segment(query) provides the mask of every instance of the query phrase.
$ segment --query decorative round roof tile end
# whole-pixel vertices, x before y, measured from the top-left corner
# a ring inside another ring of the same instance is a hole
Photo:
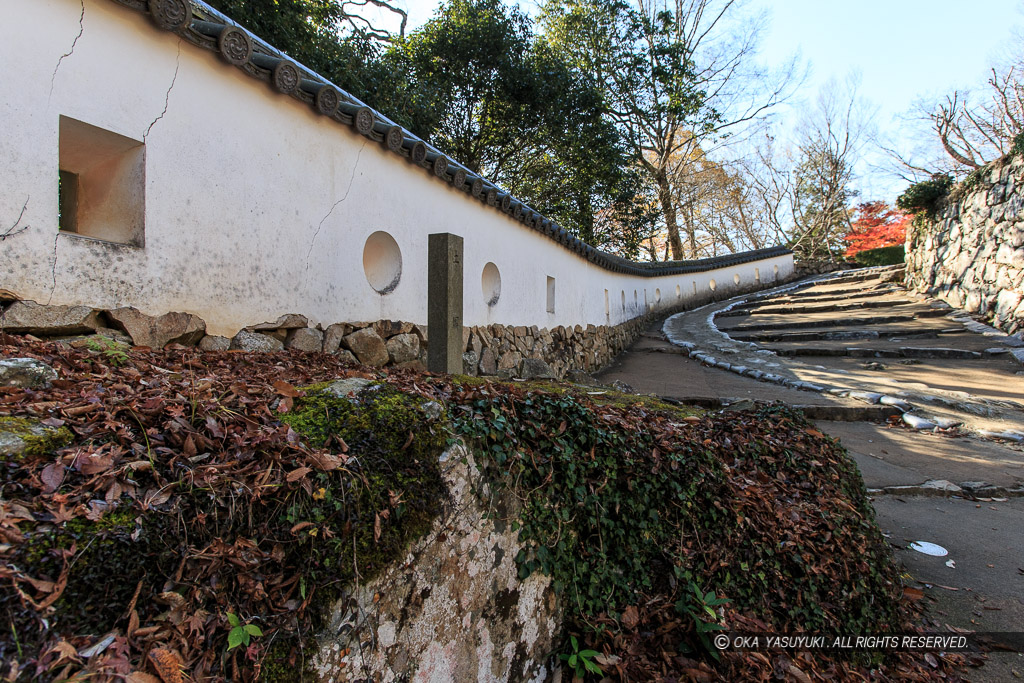
[[[316,91],[314,102],[316,110],[322,115],[330,117],[336,113],[340,105],[340,94],[336,89],[329,85],[324,85]]]
[[[448,159],[443,155],[438,155],[433,161],[432,166],[434,175],[441,178],[445,178],[448,166]]]
[[[461,168],[457,168],[452,175],[452,182],[454,186],[458,189],[463,189],[466,184],[467,176],[465,169]]]
[[[352,124],[356,131],[362,135],[366,136],[370,135],[373,129],[375,118],[372,110],[368,107],[359,107],[352,116]]]
[[[218,50],[221,56],[226,62],[235,66],[243,66],[250,60],[253,50],[252,40],[246,32],[234,26],[226,26],[218,36]]]
[[[402,126],[393,125],[388,128],[384,135],[384,143],[387,148],[393,152],[398,153],[400,152],[403,146],[404,136]]]
[[[271,75],[271,83],[274,89],[283,94],[290,95],[298,90],[301,80],[301,75],[297,67],[294,63],[287,61],[281,61],[275,66]]]
[[[152,21],[161,29],[170,31],[184,29],[191,25],[192,17],[191,4],[186,0],[148,0],[148,7]]]

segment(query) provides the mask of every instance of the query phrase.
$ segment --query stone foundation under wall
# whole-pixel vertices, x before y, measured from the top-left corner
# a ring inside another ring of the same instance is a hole
[[[63,340],[73,344],[85,344],[89,335],[100,334],[126,344],[159,348],[172,344],[195,346],[207,351],[275,351],[290,350],[335,354],[353,364],[426,370],[428,338],[426,325],[399,321],[349,322],[311,326],[306,316],[288,313],[275,320],[246,327],[231,338],[206,334],[205,321],[192,314],[173,312],[158,316],[148,316],[133,308],[95,309],[88,306],[49,306],[30,301],[3,300],[0,292],[0,332]],[[496,324],[463,328],[463,372],[468,375],[528,378],[563,378],[572,371],[597,372],[635,341],[654,319],[684,309],[684,305],[648,313],[618,325],[558,326],[552,329]],[[725,297],[763,288],[756,286],[732,289],[686,302],[685,308],[692,308]]]
[[[155,317],[145,315],[134,309],[99,310],[84,306],[47,306],[27,301],[7,302],[0,318],[0,333],[26,334],[84,345],[89,335],[99,334],[126,344],[159,348],[172,344],[195,346],[208,351],[280,351],[285,349],[335,354],[350,362],[375,367],[426,369],[428,336],[426,325],[397,321],[350,322],[311,327],[303,315],[291,314],[243,329],[232,338],[206,335],[204,322],[196,316],[183,313],[171,313]],[[591,372],[600,369],[633,342],[653,317],[650,313],[617,326],[556,327],[549,330],[523,326],[495,325],[467,327],[463,329],[464,373],[471,375],[562,378],[571,370]]]
[[[1024,217],[1020,214],[1024,203],[1024,157],[995,163],[983,172],[972,187],[965,189],[961,186],[940,210],[935,220],[916,219],[914,227],[908,231],[906,246],[907,284],[909,289],[942,299],[954,307],[982,315],[994,326],[1010,334],[1024,333]]]

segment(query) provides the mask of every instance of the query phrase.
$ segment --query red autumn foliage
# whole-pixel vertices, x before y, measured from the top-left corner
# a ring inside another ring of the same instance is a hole
[[[844,255],[849,258],[863,251],[902,244],[905,239],[906,229],[911,217],[881,200],[859,204],[855,209],[855,217],[852,222],[850,231],[843,238],[849,245]]]

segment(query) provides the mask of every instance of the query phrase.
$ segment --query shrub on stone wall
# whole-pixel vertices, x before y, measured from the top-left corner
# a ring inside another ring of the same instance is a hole
[[[905,260],[905,246],[901,244],[897,245],[862,251],[857,253],[853,258],[860,266],[880,266],[902,264]]]
[[[901,195],[896,200],[897,207],[905,212],[917,215],[923,214],[930,217],[934,216],[942,200],[946,198],[953,186],[953,180],[951,176],[944,174],[935,174],[930,179],[913,184]]]

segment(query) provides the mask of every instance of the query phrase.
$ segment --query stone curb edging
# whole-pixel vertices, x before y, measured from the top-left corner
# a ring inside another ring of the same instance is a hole
[[[943,424],[942,418],[925,419],[912,413],[914,407],[904,399],[878,392],[868,392],[846,387],[832,386],[785,377],[780,374],[762,371],[742,364],[736,364],[721,360],[692,342],[680,338],[670,331],[670,322],[683,313],[668,317],[662,327],[663,336],[672,344],[682,349],[681,353],[708,366],[726,370],[745,377],[794,389],[857,399],[872,404],[887,405],[897,409],[905,424],[919,430],[951,429],[960,426],[962,422]],[[773,351],[761,348],[757,344],[733,339],[715,325],[714,318],[721,314],[748,303],[835,280],[853,279],[858,280],[866,279],[873,275],[900,269],[892,266],[881,266],[826,274],[809,278],[798,282],[764,291],[749,297],[739,298],[725,306],[712,308],[705,319],[709,330],[713,330],[734,344],[750,348],[754,353],[775,356]],[[976,435],[987,440],[1005,440],[1024,444],[1024,432],[1009,431],[1001,432],[978,430]],[[978,332],[984,326],[986,336],[1013,337],[986,325],[974,322]],[[713,303],[700,308],[714,307]]]
[[[975,481],[962,483],[958,485],[946,480],[930,480],[918,485],[901,485],[867,489],[867,495],[903,495],[910,496],[955,497],[986,502],[1001,498],[1024,497],[1024,487],[1009,488],[991,485],[986,482]]]

